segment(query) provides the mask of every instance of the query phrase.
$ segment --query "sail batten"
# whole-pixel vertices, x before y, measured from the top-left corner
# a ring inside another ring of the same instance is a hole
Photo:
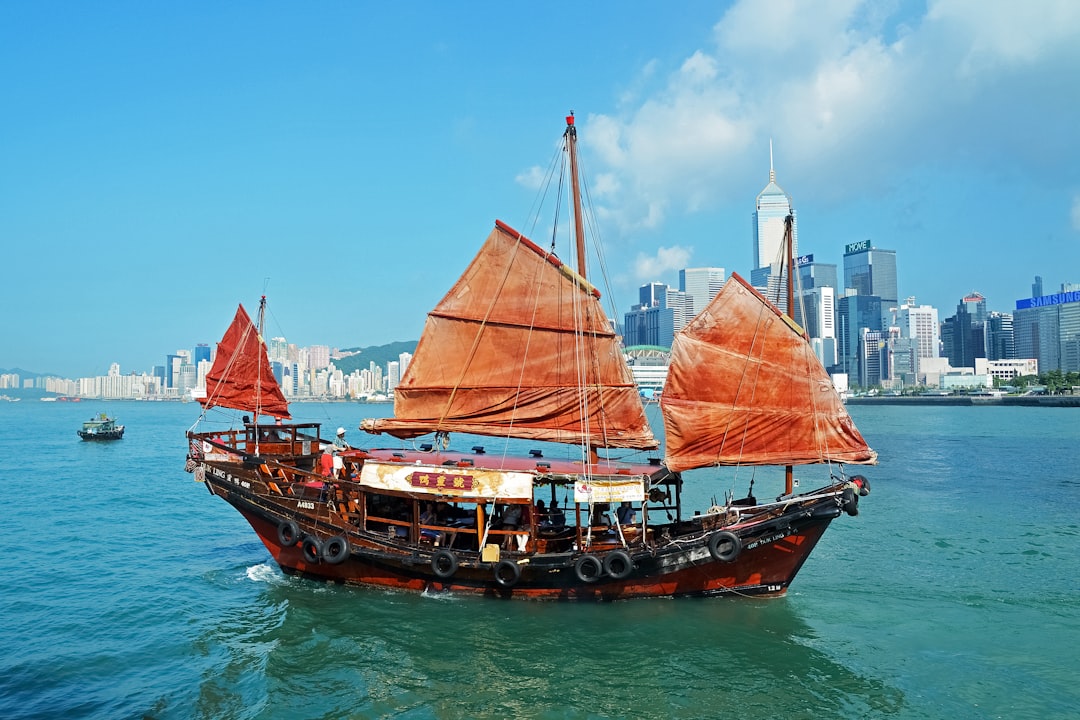
[[[661,400],[666,437],[665,464],[674,471],[720,465],[797,465],[833,462],[872,464],[877,454],[866,445],[799,326],[791,322],[735,272],[718,295],[674,340],[670,369]]]
[[[219,344],[214,362],[207,376],[207,397],[198,399],[205,408],[224,407],[280,418],[290,418],[287,402],[277,381],[272,372],[264,343],[242,303]]]
[[[577,273],[500,221],[463,275],[428,316],[420,342],[395,395],[395,417],[366,422],[363,429],[408,438],[432,432],[458,432],[609,447],[647,449],[657,447],[632,376],[620,346],[599,303],[599,293]]]

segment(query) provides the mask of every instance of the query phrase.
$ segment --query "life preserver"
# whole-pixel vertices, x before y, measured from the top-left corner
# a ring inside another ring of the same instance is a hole
[[[308,536],[303,539],[302,547],[303,555],[306,562],[311,563],[317,563],[322,556],[323,546],[321,542],[315,536]]]
[[[576,562],[574,568],[576,576],[579,581],[586,583],[592,583],[597,581],[602,575],[604,570],[603,565],[599,559],[595,556],[590,554],[584,554]]]
[[[708,543],[708,548],[710,553],[713,558],[721,562],[731,562],[735,560],[741,552],[742,546],[740,538],[732,532],[726,531],[720,531],[709,538]]]
[[[293,547],[300,538],[300,531],[297,523],[291,520],[285,520],[278,525],[277,532],[279,543],[283,547]]]
[[[513,587],[519,580],[521,572],[520,566],[511,560],[503,559],[496,564],[494,571],[494,577],[496,582],[500,587],[507,588]]]
[[[859,496],[851,485],[844,488],[842,496],[842,505],[845,512],[851,516],[857,516],[859,512],[858,507]]]
[[[619,580],[623,579],[629,575],[633,569],[633,561],[629,554],[622,550],[615,550],[604,555],[603,566],[603,570],[614,579]]]
[[[438,550],[432,555],[431,562],[432,570],[437,577],[444,580],[451,577],[455,574],[458,567],[458,560],[455,554],[449,550],[444,548]]]
[[[349,557],[350,553],[350,545],[346,536],[342,535],[335,535],[327,540],[322,549],[322,556],[325,561],[330,564],[339,564]]]

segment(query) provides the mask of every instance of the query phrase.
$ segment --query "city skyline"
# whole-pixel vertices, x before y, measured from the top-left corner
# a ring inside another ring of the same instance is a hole
[[[838,262],[840,247],[867,239],[902,256],[898,293],[949,313],[964,295],[980,291],[991,309],[1010,313],[1040,275],[1049,293],[1076,281],[1080,262],[1080,97],[1065,91],[1080,70],[1080,5],[1061,1],[972,3],[963,1],[805,4],[683,3],[677,13],[649,2],[601,2],[575,7],[575,23],[546,7],[480,3],[463,8],[434,3],[298,7],[272,3],[256,13],[217,4],[88,8],[76,3],[0,7],[0,62],[11,112],[0,116],[0,229],[7,272],[0,291],[0,367],[75,376],[103,374],[116,358],[129,368],[152,368],[161,349],[219,338],[232,308],[270,296],[269,335],[286,335],[302,345],[376,345],[419,337],[425,318],[498,219],[532,233],[530,211],[546,159],[557,150],[566,112],[576,109],[583,168],[611,276],[595,283],[621,314],[645,281],[676,285],[679,268],[721,267],[749,278],[753,265],[748,204],[766,183],[771,138],[777,179],[798,210],[800,251]],[[499,62],[491,62],[492,37],[515,37],[499,46]]]

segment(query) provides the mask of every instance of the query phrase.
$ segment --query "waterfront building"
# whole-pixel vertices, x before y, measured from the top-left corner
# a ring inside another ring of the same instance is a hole
[[[330,367],[330,347],[323,345],[313,345],[308,348],[308,359],[309,367],[316,370],[324,369]]]
[[[900,337],[911,340],[915,343],[916,357],[915,373],[920,372],[919,363],[922,359],[939,357],[940,339],[940,328],[937,308],[927,305],[915,305],[915,297],[908,297],[905,303],[899,306],[896,316],[896,324],[900,331]]]
[[[785,217],[792,215],[792,254],[798,256],[797,219],[791,197],[777,184],[773,161],[772,144],[770,140],[770,161],[769,182],[756,198],[756,207],[753,217],[753,266],[750,283],[774,303],[786,295],[788,278],[781,272],[784,259],[782,251],[785,232]]]
[[[861,371],[863,364],[861,360],[865,353],[861,343],[863,330],[877,332],[879,339],[882,328],[881,297],[869,295],[859,295],[848,289],[846,295],[838,299],[836,316],[837,354],[837,364],[832,371],[846,374],[860,386],[871,387],[865,380],[869,379]]]
[[[975,362],[975,375],[988,375],[1003,382],[1008,382],[1018,377],[1038,375],[1038,362],[1035,358],[1023,359],[1001,359],[993,360],[979,357]]]
[[[859,328],[858,367],[859,383],[862,387],[867,388],[885,385],[888,379],[888,349],[885,334],[880,330],[872,330],[866,327]]]
[[[988,314],[986,324],[986,357],[991,360],[1009,360],[1016,359],[1015,345],[1012,314],[993,311]]]
[[[276,361],[281,362],[288,362],[288,345],[287,340],[283,337],[273,337],[267,343],[267,351],[268,359],[272,362]]]
[[[1063,372],[1080,372],[1080,290],[1070,290],[1016,301],[1016,307],[1013,317],[1015,352],[1019,358],[1035,358],[1042,373],[1057,369]]]
[[[725,270],[721,267],[702,267],[700,268],[687,268],[679,271],[679,290],[691,298],[692,306],[689,311],[689,319],[702,311],[719,292],[725,282]]]
[[[888,327],[892,321],[892,314],[899,307],[896,256],[895,251],[877,248],[868,240],[847,244],[843,258],[844,268],[844,290],[852,289],[859,295],[876,296],[880,298],[880,311],[882,315],[880,327]]]
[[[670,351],[667,347],[644,346],[632,346],[625,349],[628,364],[640,393],[646,397],[653,397],[661,393],[665,383],[670,363]]]
[[[681,322],[680,328],[687,322],[686,305],[691,302],[687,294],[676,291],[671,292],[666,284],[655,282],[639,287],[639,303],[624,315],[624,346],[646,345],[670,347],[676,330],[676,321]]]
[[[205,343],[200,343],[195,346],[192,358],[192,362],[197,368],[202,361],[211,362],[211,349],[209,345]]]
[[[799,283],[796,287],[801,287],[803,291],[821,287],[828,287],[836,290],[840,289],[838,282],[837,265],[833,263],[816,262],[813,253],[796,257],[796,267]]]
[[[977,292],[973,292],[963,298],[954,316],[946,319],[941,326],[941,337],[944,356],[948,358],[951,366],[955,368],[965,367],[974,368],[975,358],[986,358],[986,325],[987,315],[985,298]]]

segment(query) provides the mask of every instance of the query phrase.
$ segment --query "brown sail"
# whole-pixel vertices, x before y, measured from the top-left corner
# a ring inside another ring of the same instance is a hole
[[[666,466],[674,471],[718,465],[793,465],[832,462],[872,464],[877,458],[854,425],[830,379],[801,330],[734,272],[714,301],[675,337],[669,373],[661,400],[666,436]]]
[[[219,344],[214,362],[207,376],[207,395],[199,401],[205,407],[225,407],[254,413],[256,418],[260,415],[268,415],[278,418],[290,418],[286,400],[271,370],[264,343],[252,321],[241,304],[234,318]]]
[[[573,270],[504,223],[498,222],[478,254],[456,284],[428,316],[416,353],[395,393],[395,418],[366,421],[363,429],[408,438],[439,430],[569,443],[586,443],[592,447],[653,448],[658,445],[649,428],[634,380],[599,301],[599,293]]]

